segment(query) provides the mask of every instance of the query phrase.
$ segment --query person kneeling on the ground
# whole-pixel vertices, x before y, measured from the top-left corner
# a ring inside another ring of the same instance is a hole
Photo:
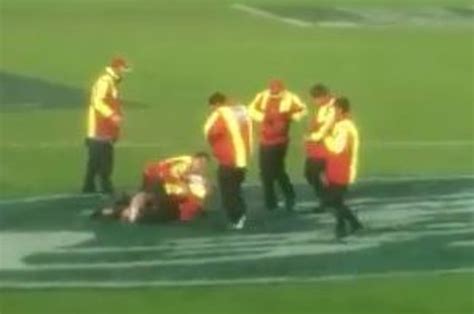
[[[210,191],[210,187],[205,176],[209,156],[205,153],[198,153],[193,156],[181,156],[147,164],[143,174],[142,189],[132,197],[125,196],[120,199],[110,208],[106,208],[95,214],[95,216],[108,217],[131,223],[140,222],[165,222],[178,220],[183,221],[189,221],[203,213],[205,201]]]

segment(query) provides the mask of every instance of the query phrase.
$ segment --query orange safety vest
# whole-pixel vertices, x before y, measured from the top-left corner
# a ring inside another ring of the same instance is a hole
[[[289,141],[289,132],[291,121],[299,121],[307,112],[306,106],[297,95],[288,91],[283,91],[277,95],[272,95],[268,89],[256,95],[256,96],[249,106],[249,111],[252,118],[254,120],[261,123],[260,134],[260,141],[262,145],[276,145],[286,143]]]
[[[237,106],[223,106],[213,111],[205,123],[204,130],[205,136],[212,148],[214,155],[220,164],[225,166],[243,168],[248,166],[250,153],[252,149],[252,123],[245,106],[239,105]]]
[[[324,140],[324,144],[328,152],[326,160],[326,178],[329,184],[347,185],[353,183],[356,179],[358,163],[359,141],[359,133],[354,123],[350,118],[346,117],[336,123],[328,136]]]

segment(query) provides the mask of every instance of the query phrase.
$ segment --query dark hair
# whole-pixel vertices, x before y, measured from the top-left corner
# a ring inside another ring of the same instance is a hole
[[[335,106],[338,108],[340,108],[343,113],[347,113],[350,112],[351,106],[349,99],[346,97],[338,97],[335,102]]]
[[[201,151],[196,152],[193,156],[195,158],[202,158],[208,160],[206,161],[210,161],[210,156],[207,152]]]
[[[315,98],[322,97],[329,95],[330,91],[328,87],[320,83],[318,83],[311,87],[310,91],[310,95]]]
[[[213,105],[225,103],[227,100],[227,98],[223,93],[219,92],[215,92],[209,97],[208,101],[210,105]]]

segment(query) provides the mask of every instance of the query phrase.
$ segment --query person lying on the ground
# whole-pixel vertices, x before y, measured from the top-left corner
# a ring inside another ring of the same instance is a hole
[[[191,221],[203,213],[205,201],[210,191],[210,187],[205,176],[208,156],[204,153],[199,153],[193,156],[185,156],[173,158],[150,164],[145,168],[142,185],[142,190],[131,197],[123,196],[115,202],[113,206],[105,208],[95,213],[94,217],[108,217],[131,223],[140,222],[164,222],[177,220],[184,221]]]

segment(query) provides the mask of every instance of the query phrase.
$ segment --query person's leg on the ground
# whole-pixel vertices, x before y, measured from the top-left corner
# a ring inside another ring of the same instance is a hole
[[[219,192],[220,192],[221,204],[222,208],[226,211],[226,215],[231,223],[235,223],[234,219],[235,220],[232,208],[231,196],[232,190],[230,182],[229,168],[221,165],[218,168],[218,175],[217,173]]]
[[[333,185],[328,188],[329,192],[329,196],[327,200],[327,204],[332,207],[335,211],[336,219],[337,220],[336,227],[336,235],[339,239],[348,235],[348,231],[346,227],[346,222],[349,223],[350,231],[351,233],[356,231],[362,228],[362,225],[358,219],[355,215],[345,203],[345,196],[347,192],[347,186],[343,185]]]
[[[265,146],[261,145],[260,148],[259,159],[260,173],[262,184],[264,199],[264,204],[266,209],[271,210],[275,209],[278,205],[276,196],[275,191],[275,185],[276,173],[275,160],[273,151],[273,147],[269,146]]]
[[[340,196],[339,205],[338,203],[339,210],[343,219],[349,223],[351,233],[352,232],[354,232],[362,228],[362,224],[358,218],[345,202],[345,197],[347,193],[347,186],[338,186],[340,187],[336,187],[341,191],[339,192]]]
[[[340,206],[342,196],[339,189],[336,186],[330,185],[324,187],[323,194],[324,202],[329,210],[330,208],[334,215],[336,222],[335,228],[335,232],[336,238],[344,238],[347,234],[346,227],[343,213]]]
[[[109,142],[101,142],[101,162],[100,169],[99,173],[101,182],[102,192],[108,194],[112,194],[114,190],[111,178],[113,172],[114,160],[114,147],[113,143]]]
[[[245,180],[246,174],[246,169],[242,168],[239,168],[235,169],[236,174],[235,175],[235,185],[236,205],[235,211],[236,219],[239,220],[244,216],[246,215],[247,208],[243,193],[242,185]]]
[[[307,181],[313,188],[315,195],[319,202],[319,206],[316,206],[313,211],[317,213],[325,212],[324,206],[325,208],[325,196],[324,196],[326,188],[322,179],[323,174],[324,176],[325,165],[325,161],[321,159],[318,160],[314,159],[307,158],[305,165],[305,176]]]
[[[96,189],[95,180],[99,170],[100,164],[100,153],[98,148],[97,141],[90,139],[86,139],[85,142],[87,153],[87,158],[85,175],[82,190],[83,193],[95,193]]]
[[[219,166],[218,173],[218,177],[219,187],[221,198],[222,206],[226,211],[228,218],[232,224],[236,224],[240,219],[245,211],[245,203],[243,198],[241,189],[241,185],[243,181],[245,172],[239,171],[239,169],[223,166]]]
[[[295,204],[296,196],[294,188],[286,169],[285,161],[286,159],[288,144],[287,143],[275,146],[274,153],[276,176],[277,181],[284,195],[285,201],[285,206],[288,211],[293,210]]]

